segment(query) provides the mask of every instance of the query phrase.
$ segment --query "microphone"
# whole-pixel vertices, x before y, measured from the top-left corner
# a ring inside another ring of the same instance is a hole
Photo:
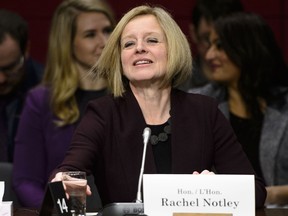
[[[142,156],[142,160],[139,178],[138,184],[138,188],[137,193],[136,202],[126,203],[111,203],[105,206],[102,211],[97,214],[97,216],[137,216],[141,215],[142,216],[146,216],[144,213],[144,206],[142,200],[141,188],[144,170],[145,161],[146,155],[146,151],[148,142],[151,135],[151,129],[148,127],[146,127],[143,132],[143,142],[144,146]]]
[[[146,150],[149,139],[151,135],[151,129],[148,127],[146,127],[143,132],[143,137],[144,147],[143,151],[141,167],[140,172],[138,184],[138,189],[137,194],[136,203],[142,203],[142,198],[141,189],[142,181],[143,177],[144,169],[146,154]]]

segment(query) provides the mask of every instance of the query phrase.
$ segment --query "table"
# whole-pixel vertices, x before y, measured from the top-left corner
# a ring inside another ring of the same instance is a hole
[[[261,209],[256,211],[256,216],[287,216],[288,214],[288,209],[287,209],[281,208],[283,209]],[[40,212],[34,209],[23,209],[19,208],[21,209],[15,209],[14,211],[14,215],[12,216],[38,216]]]

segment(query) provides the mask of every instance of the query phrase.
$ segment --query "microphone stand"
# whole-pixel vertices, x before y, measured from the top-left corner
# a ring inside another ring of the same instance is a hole
[[[144,206],[142,200],[141,188],[144,170],[145,161],[146,155],[146,151],[148,142],[151,135],[151,129],[148,127],[146,127],[143,132],[143,140],[144,146],[143,150],[141,167],[140,172],[138,184],[137,196],[135,202],[127,203],[112,203],[105,206],[102,211],[97,214],[97,216],[148,216],[144,214]]]
[[[136,203],[142,203],[142,197],[141,188],[143,176],[145,163],[146,156],[146,152],[147,146],[151,133],[151,129],[147,127],[144,130],[143,135],[144,147],[143,151],[141,167],[140,172],[138,183],[138,189],[137,194]]]

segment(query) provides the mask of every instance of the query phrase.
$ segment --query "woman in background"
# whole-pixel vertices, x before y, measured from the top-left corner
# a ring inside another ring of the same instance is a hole
[[[206,58],[212,70],[211,83],[202,88],[190,90],[190,92],[196,92],[214,97],[220,102],[219,107],[230,122],[249,159],[258,175],[263,177],[267,186],[268,195],[266,201],[267,205],[271,204],[282,205],[288,204],[288,174],[287,170],[288,164],[288,70],[280,50],[275,39],[272,31],[268,25],[259,16],[249,13],[238,13],[218,19],[210,36],[210,47],[206,54]]]
[[[54,14],[50,34],[46,67],[42,85],[30,91],[22,114],[16,138],[13,184],[22,205],[26,207],[40,207],[48,180],[51,171],[57,167],[62,161],[70,143],[74,130],[85,109],[87,102],[92,99],[97,98],[106,94],[106,80],[101,78],[92,82],[87,73],[100,56],[109,36],[113,29],[115,23],[113,14],[108,4],[102,0],[65,0],[59,5]]]

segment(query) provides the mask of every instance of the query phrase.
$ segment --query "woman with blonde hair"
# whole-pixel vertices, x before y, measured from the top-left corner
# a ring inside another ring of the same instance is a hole
[[[92,81],[88,76],[88,72],[94,64],[99,58],[111,32],[114,27],[114,16],[108,4],[102,0],[65,0],[59,5],[54,14],[51,27],[46,65],[44,77],[42,84],[29,92],[21,117],[16,138],[13,184],[22,205],[26,207],[39,207],[42,201],[46,185],[51,171],[62,161],[70,143],[74,130],[80,119],[89,100],[105,95],[107,91],[107,82],[103,77]]]
[[[218,174],[255,174],[253,169],[235,136],[230,125],[218,108],[214,99],[201,95],[191,94],[180,91],[176,87],[186,80],[191,70],[191,54],[187,39],[169,13],[160,7],[140,6],[131,10],[119,21],[93,70],[96,78],[102,77],[108,80],[108,86],[112,93],[89,103],[87,110],[74,134],[72,142],[67,154],[62,163],[51,175],[51,181],[61,180],[61,172],[69,170],[81,170],[94,175],[96,183],[103,205],[115,202],[131,202],[136,198],[139,172],[141,167],[142,155],[144,146],[142,138],[143,130],[149,127],[152,135],[148,141],[144,173],[157,174],[214,174],[210,170],[214,167]],[[255,179],[256,201],[257,207],[262,207],[265,199],[266,193],[263,182],[256,175]],[[88,188],[87,194],[91,194]]]

